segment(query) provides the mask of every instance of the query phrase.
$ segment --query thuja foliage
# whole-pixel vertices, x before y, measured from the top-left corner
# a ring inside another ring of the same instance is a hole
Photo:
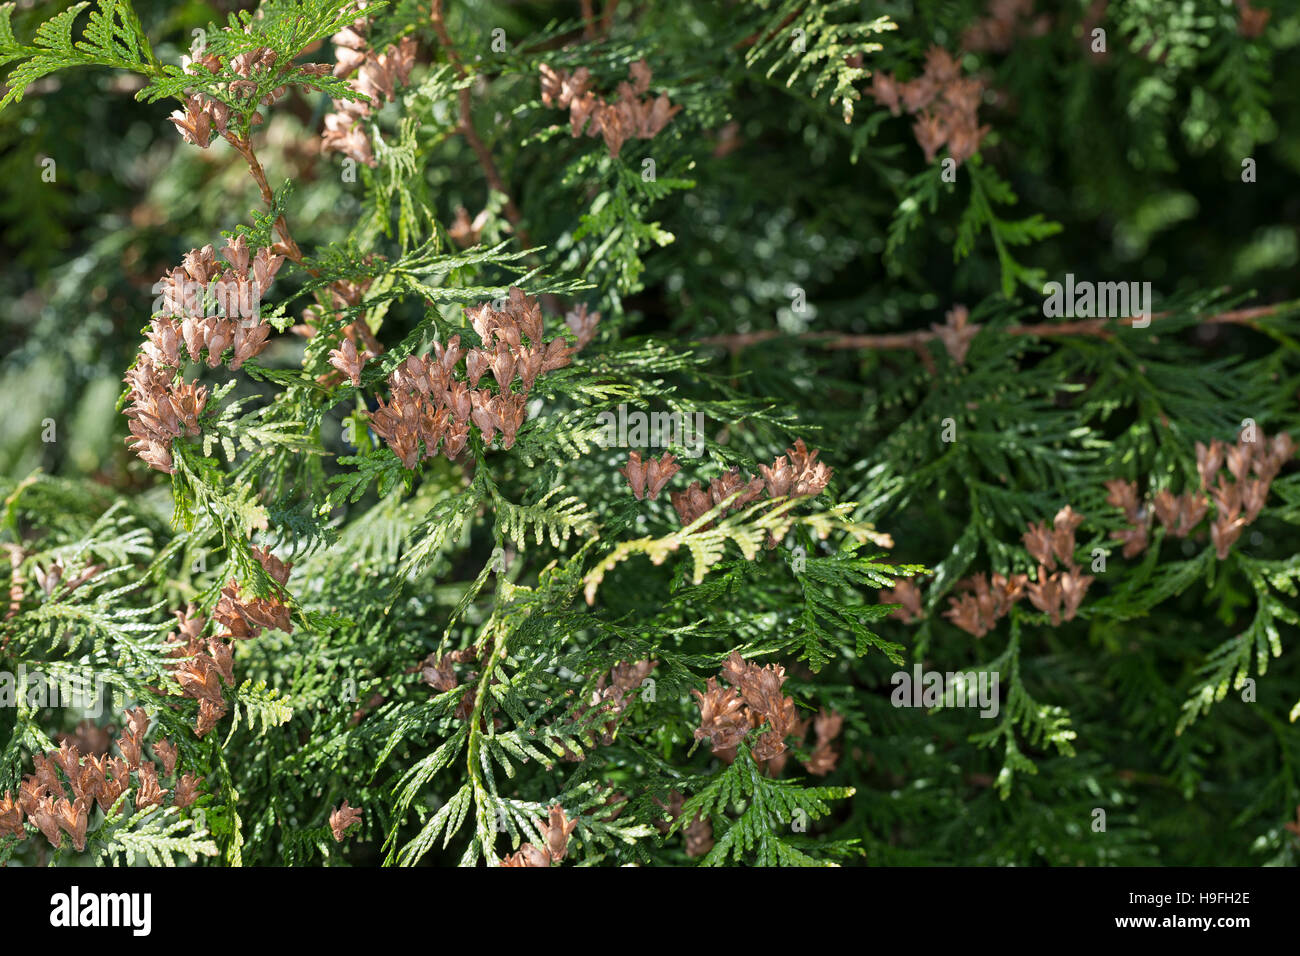
[[[100,0],[0,6],[5,177],[27,185],[7,196],[4,387],[13,407],[0,428],[0,577],[0,863],[673,865],[1294,863],[1300,844],[1300,686],[1294,649],[1299,562],[1288,533],[1300,520],[1295,199],[1300,12],[1241,2],[748,2],[542,4],[327,0],[196,5]],[[980,706],[926,688],[933,672],[981,689]]]

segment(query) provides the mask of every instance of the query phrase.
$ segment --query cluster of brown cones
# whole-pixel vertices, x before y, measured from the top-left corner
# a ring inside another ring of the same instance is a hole
[[[237,583],[233,579],[223,588],[212,618],[223,631],[207,639],[202,635],[207,622],[194,605],[175,613],[181,625],[166,638],[169,656],[177,661],[171,668],[185,696],[198,700],[199,708],[195,729],[197,737],[204,737],[228,711],[222,684],[234,685],[232,640],[256,638],[265,627],[292,632],[289,608],[275,597],[242,597]],[[282,562],[268,550],[253,548],[253,553],[271,577],[282,586],[287,583],[291,566]]]
[[[199,90],[187,96],[184,110],[174,111],[170,117],[185,141],[201,148],[208,148],[214,133],[225,136],[231,116],[231,107]],[[258,87],[275,69],[277,57],[276,52],[265,46],[246,51],[231,58],[228,66],[242,78],[222,85],[223,91],[231,98],[246,99],[256,93]],[[181,57],[182,69],[189,75],[198,76],[201,69],[214,76],[222,71],[221,59],[209,53],[195,60],[187,56]],[[261,98],[261,105],[269,106],[286,92],[286,86],[277,86]],[[328,64],[304,64],[299,69],[322,76],[331,72]],[[253,113],[252,125],[263,123],[261,113]]]
[[[541,65],[542,100],[545,106],[569,110],[572,136],[576,138],[586,131],[588,136],[602,136],[612,158],[617,156],[628,138],[653,139],[682,107],[671,104],[668,96],[662,93],[658,98],[643,97],[648,91],[653,73],[644,59],[629,66],[630,79],[619,84],[617,101],[609,102],[590,91],[591,72],[584,66],[571,73]]]
[[[362,818],[362,811],[357,808],[350,807],[346,798],[340,806],[332,810],[329,820],[333,838],[338,843],[342,842],[347,832],[352,826],[361,822]]]
[[[932,323],[931,328],[944,347],[953,363],[958,366],[963,365],[971,343],[982,326],[969,323],[969,311],[965,305],[958,304],[945,313],[945,324]]]
[[[464,206],[458,206],[452,223],[448,228],[448,234],[455,243],[462,248],[468,248],[478,243],[482,231],[489,221],[489,212],[486,208],[482,210],[471,220],[467,211]]]
[[[479,659],[479,652],[473,646],[439,656],[436,652],[432,653],[421,662],[419,669],[423,681],[442,693],[446,693],[460,686],[454,665],[475,662]],[[454,715],[458,720],[466,720],[471,716],[474,705],[474,695],[466,693],[459,702]],[[475,675],[470,674],[471,681]]]
[[[124,791],[134,786],[134,806],[137,811],[153,806],[162,806],[165,795],[172,793],[171,805],[182,809],[195,803],[201,779],[189,774],[176,777],[177,749],[167,740],[155,741],[152,753],[162,766],[162,777],[173,777],[173,790],[161,787],[159,769],[153,762],[143,760],[144,739],[150,719],[141,707],[127,713],[129,727],[116,742],[121,756],[110,757],[105,753],[83,755],[75,744],[65,739],[59,750],[33,757],[34,773],[22,777],[17,798],[8,790],[0,799],[0,839],[9,834],[25,840],[24,814],[57,850],[65,832],[78,852],[85,850],[90,810],[96,802],[106,815]]]
[[[594,339],[602,314],[598,311],[589,311],[586,303],[581,303],[565,314],[566,325],[576,338],[578,348],[582,349]]]
[[[833,744],[843,728],[843,716],[824,709],[810,720],[798,720],[793,699],[782,695],[781,690],[786,677],[783,667],[771,663],[765,668],[746,661],[734,651],[720,671],[731,687],[720,686],[716,678],[708,678],[705,693],[694,690],[701,713],[701,725],[695,732],[695,739],[710,738],[713,753],[729,764],[734,758],[739,744],[751,731],[765,724],[771,728],[760,736],[752,749],[754,758],[770,776],[780,775],[789,758],[786,740],[791,737],[802,743],[811,727],[814,735],[813,746],[803,767],[813,775],[824,776],[835,768],[839,755]]]
[[[1056,514],[1050,527],[1046,522],[1030,524],[1021,541],[1038,564],[1036,581],[1025,574],[974,574],[957,583],[959,593],[949,599],[949,608],[942,613],[956,626],[979,638],[989,633],[1020,599],[1027,597],[1035,608],[1049,616],[1054,626],[1074,618],[1094,577],[1084,574],[1074,558],[1076,530],[1084,518],[1067,505]],[[890,615],[908,623],[923,617],[921,592],[912,581],[900,580],[894,589],[882,591],[882,603],[899,603],[903,606]]]
[[[721,674],[731,686],[722,687],[714,676],[707,679],[705,692],[691,691],[698,701],[701,722],[694,735],[697,740],[710,739],[713,753],[727,759],[734,759],[739,743],[753,730],[765,724],[770,728],[760,736],[752,748],[755,759],[768,762],[786,751],[785,739],[796,731],[799,723],[793,699],[782,695],[782,687],[786,677],[784,668],[775,664],[762,667],[744,660],[738,652],[733,652],[721,667]]]
[[[436,342],[433,361],[410,355],[390,376],[391,404],[379,400],[379,409],[370,416],[370,425],[409,469],[440,451],[453,461],[467,444],[471,420],[488,445],[499,430],[504,448],[509,449],[526,417],[526,397],[537,377],[570,364],[574,350],[562,337],[543,342],[543,317],[537,301],[511,286],[505,308],[498,312],[489,303],[465,311],[484,346],[465,350],[464,380],[455,376],[462,353],[459,336],[453,336],[445,346]],[[497,384],[497,392],[477,386],[489,370]],[[516,377],[522,383],[522,391],[511,390]]]
[[[349,87],[370,100],[334,100],[335,111],[325,115],[322,148],[324,152],[337,152],[372,167],[377,165],[363,121],[373,110],[394,99],[397,87],[405,85],[415,62],[416,42],[414,37],[406,36],[396,45],[388,47],[383,54],[376,55],[363,35],[368,22],[363,18],[332,37],[336,59],[332,72],[336,78],[349,78]]]
[[[155,317],[136,362],[123,379],[129,385],[129,403],[125,411],[131,436],[126,443],[147,465],[169,474],[173,473],[172,442],[183,435],[199,436],[198,420],[209,398],[206,387],[175,381],[175,372],[181,367],[181,346],[189,358],[197,362],[205,349],[209,367],[219,366],[226,348],[234,348],[229,367],[233,371],[265,348],[271,327],[249,312],[270,285],[284,258],[268,248],[259,249],[251,259],[244,237],[229,239],[222,254],[231,267],[223,269],[217,262],[211,244],[187,254],[182,265],[162,279],[164,314]],[[221,290],[228,316],[238,310],[246,317],[204,316],[205,296],[213,286]]]
[[[131,435],[126,443],[150,467],[168,474],[174,473],[171,445],[174,440],[183,435],[197,437],[200,432],[198,418],[206,406],[208,391],[206,387],[185,382],[175,383],[173,373],[154,365],[147,355],[142,354],[135,365],[123,378],[130,388],[128,405],[125,410]]]
[[[963,77],[958,63],[945,49],[936,46],[927,51],[925,71],[913,81],[902,83],[886,72],[875,72],[870,92],[876,101],[897,116],[901,109],[917,116],[913,129],[917,141],[925,153],[926,161],[930,163],[945,144],[950,155],[959,166],[977,152],[983,139],[989,131],[989,127],[979,125],[978,110],[984,91],[983,81],[973,76]]]
[[[317,381],[327,387],[333,387],[346,377],[355,386],[360,387],[360,373],[368,360],[378,357],[384,350],[369,328],[364,316],[359,315],[341,328],[341,346],[328,352],[330,364],[338,371],[319,376]],[[291,327],[291,331],[307,338],[313,338],[321,321],[321,311],[332,310],[339,313],[358,307],[374,280],[370,276],[355,279],[334,281],[326,289],[328,303],[303,309],[303,323]],[[364,258],[365,265],[371,266],[378,257],[368,253]]]
[[[1037,581],[1030,581],[1023,586],[1031,602],[1039,611],[1048,614],[1054,626],[1074,619],[1085,595],[1094,579],[1089,575],[1084,575],[1074,559],[1075,544],[1075,531],[1085,518],[1067,505],[1057,513],[1049,530],[1045,522],[1040,524],[1032,523],[1022,539],[1031,556],[1039,562]],[[1058,560],[1063,570],[1056,571]]]
[[[833,746],[833,742],[838,738],[843,726],[843,715],[823,709],[811,719],[814,738],[813,745],[809,758],[804,764],[807,771],[814,776],[824,776],[833,771],[838,761],[839,753]]]
[[[558,803],[549,808],[547,823],[540,827],[543,843],[540,847],[529,842],[521,845],[519,850],[502,860],[501,865],[507,867],[548,867],[564,858],[567,852],[569,838],[576,827],[578,820],[568,820],[563,809]]]
[[[1266,8],[1252,7],[1250,0],[1234,0],[1239,15],[1238,28],[1241,35],[1250,38],[1256,38],[1261,35],[1270,19],[1272,11]]]
[[[364,347],[359,352],[353,338],[344,336],[338,348],[331,350],[328,354],[330,363],[349,380],[354,387],[360,387],[360,375],[367,359],[372,357]]]
[[[901,604],[888,617],[909,624],[924,617],[922,602],[921,591],[912,580],[902,578],[897,581],[894,589],[881,589],[881,604]]]
[[[999,573],[994,573],[991,580],[982,572],[970,576],[957,584],[961,593],[949,599],[949,607],[943,614],[957,626],[978,638],[982,637],[996,627],[998,621],[1008,613],[1013,605],[1023,594],[1028,578],[1024,574],[1007,577]],[[905,585],[911,586],[909,582],[900,582],[900,586]]]
[[[251,254],[244,236],[229,238],[221,254],[229,266],[219,263],[210,244],[186,254],[182,264],[160,280],[165,315],[155,318],[143,351],[155,365],[178,367],[182,343],[189,358],[197,362],[206,350],[209,368],[220,366],[226,348],[234,348],[228,368],[233,371],[265,349],[271,326],[259,318],[260,299],[268,291],[285,258],[266,246]],[[205,315],[205,297],[215,289],[218,303],[226,315]]]
[[[609,718],[601,727],[599,741],[592,737],[589,742],[607,746],[613,743],[617,726],[617,719],[634,701],[638,692],[657,666],[657,662],[652,660],[643,660],[635,662],[621,662],[615,665],[608,674],[601,675],[586,705],[575,708],[574,719],[580,719],[589,712]],[[566,755],[566,759],[583,760],[582,754]]]
[[[643,462],[638,451],[630,451],[628,464],[619,469],[620,474],[624,475],[637,500],[644,500],[647,496],[651,500],[655,500],[671,478],[680,470],[680,465],[676,463],[671,453],[664,453],[660,459],[648,458]]]
[[[986,51],[1005,53],[1011,49],[1016,38],[1022,35],[1041,36],[1050,29],[1052,19],[1046,14],[1035,17],[1033,13],[1034,0],[991,0],[987,9],[987,16],[976,20],[965,29],[962,38],[962,49],[975,52]]]
[[[670,493],[670,499],[682,525],[688,526],[732,495],[736,495],[724,513],[743,509],[765,492],[772,498],[816,496],[827,486],[833,473],[831,468],[817,460],[818,450],[809,451],[799,438],[792,448],[787,448],[787,454],[776,458],[771,466],[759,465],[762,479],[751,476],[742,476],[737,468],[711,480],[706,491],[696,480],[684,491]]]
[[[33,577],[40,588],[47,596],[51,595],[61,584],[69,594],[92,577],[104,570],[105,564],[89,564],[76,576],[65,579],[67,567],[61,558],[56,558],[46,569],[37,564],[33,565]]]
[[[1031,556],[1039,562],[1037,581],[1027,581],[1025,591],[1031,602],[1038,610],[1049,615],[1054,626],[1074,619],[1085,595],[1094,579],[1088,575],[1084,575],[1075,560],[1075,531],[1085,518],[1067,505],[1056,514],[1051,529],[1044,522],[1040,524],[1032,523],[1022,539]],[[1058,560],[1062,569],[1057,571]]]
[[[1255,521],[1265,505],[1272,483],[1282,468],[1295,455],[1296,445],[1288,433],[1278,433],[1270,439],[1261,432],[1253,432],[1254,441],[1244,441],[1247,434],[1245,430],[1235,445],[1229,445],[1216,439],[1207,444],[1196,442],[1196,455],[1200,489],[1176,495],[1166,488],[1156,493],[1148,509],[1139,497],[1136,482],[1117,479],[1106,482],[1108,503],[1124,511],[1129,527],[1112,533],[1111,537],[1123,542],[1123,557],[1132,558],[1148,548],[1150,519],[1153,513],[1169,535],[1181,538],[1189,536],[1208,514],[1212,499],[1216,513],[1210,524],[1210,536],[1219,560],[1224,560],[1246,527]],[[1232,480],[1223,473],[1225,467]]]
[[[202,634],[206,624],[205,618],[199,614],[196,605],[191,605],[184,611],[175,612],[179,622],[179,632],[173,631],[167,636],[168,656],[178,660],[171,668],[185,696],[198,700],[199,709],[195,730],[199,737],[206,735],[227,712],[221,681],[233,685],[233,656],[230,644],[220,637],[204,638]]]

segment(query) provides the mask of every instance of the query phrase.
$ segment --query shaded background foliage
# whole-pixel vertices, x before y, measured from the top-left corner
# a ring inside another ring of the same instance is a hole
[[[1241,633],[1253,647],[1262,611],[1293,618],[1300,493],[1291,467],[1237,550],[1246,557],[1216,564],[1207,537],[1155,544],[1160,560],[1122,559],[1107,533],[1122,526],[1101,485],[1114,477],[1178,491],[1194,478],[1192,442],[1233,438],[1246,417],[1268,432],[1297,431],[1297,324],[1293,304],[1252,325],[1199,321],[1226,308],[1299,300],[1300,14],[1279,2],[1259,37],[1243,36],[1231,2],[1052,3],[1043,31],[1024,31],[1006,52],[966,52],[962,67],[986,78],[988,139],[949,185],[924,161],[909,122],[861,98],[850,121],[804,78],[744,60],[756,37],[804,11],[800,3],[621,3],[608,38],[584,41],[578,4],[453,3],[448,20],[467,63],[498,62],[475,88],[474,113],[549,274],[593,283],[574,297],[602,310],[604,345],[667,349],[637,371],[666,383],[685,408],[710,406],[710,462],[767,462],[798,435],[837,470],[831,494],[896,541],[887,561],[928,566],[924,624],[863,620],[906,661],[949,672],[1001,659],[1004,682],[1033,697],[1011,732],[1025,763],[975,739],[989,727],[972,713],[892,708],[888,678],[898,667],[875,648],[856,655],[850,626],[831,623],[840,643],[819,673],[800,663],[808,585],[784,568],[784,551],[749,563],[732,552],[698,586],[681,563],[623,565],[603,583],[596,624],[549,608],[523,640],[544,648],[547,634],[574,635],[560,666],[584,677],[617,660],[576,637],[592,634],[662,660],[658,704],[640,703],[618,743],[564,772],[626,790],[641,821],[672,785],[695,794],[720,772],[703,744],[687,755],[696,710],[688,694],[736,646],[786,662],[797,702],[846,714],[840,763],[826,784],[854,788],[809,835],[835,858],[873,864],[1295,864],[1296,838],[1283,828],[1300,802],[1300,733],[1290,718],[1300,690],[1291,620],[1250,704],[1234,692],[1189,722],[1187,700],[1221,675],[1206,658]],[[62,70],[0,115],[3,229],[0,490],[8,497],[34,469],[67,481],[38,489],[6,518],[10,535],[66,546],[117,500],[160,549],[176,546],[167,486],[127,453],[117,402],[159,275],[260,207],[243,161],[222,143],[204,151],[183,145],[158,104],[136,102],[132,78],[104,70]],[[244,764],[216,770],[242,793],[242,825],[213,813],[226,858],[239,825],[245,861],[314,862],[327,808],[348,795],[374,822],[348,859],[377,863],[386,832],[415,835],[390,798],[404,771],[438,747],[423,688],[404,675],[450,630],[463,638],[493,612],[485,593],[453,615],[498,540],[481,524],[393,603],[381,588],[448,491],[427,478],[398,503],[368,491],[329,532],[314,523],[325,476],[347,471],[334,460],[296,472],[272,507],[277,544],[334,542],[299,559],[319,628],[250,642],[238,671],[302,701],[290,722],[258,737]],[[418,198],[445,232],[457,208],[497,210],[483,241],[511,236],[472,150],[453,130],[454,95],[421,103],[413,174],[388,161],[350,185],[316,145],[328,98],[294,90],[270,112],[257,145],[272,184],[294,181],[286,205],[304,250],[344,241],[373,212],[377,187]],[[1009,186],[1017,199],[995,207],[1006,221],[1037,215],[1060,230],[1009,251],[1034,278],[1151,281],[1168,318],[1112,338],[1011,336],[998,327],[1042,320],[1040,291],[998,260],[994,225],[977,217],[971,254],[953,256],[977,169]],[[1077,619],[1055,628],[1024,606],[978,642],[940,616],[958,580],[971,571],[1033,571],[1019,534],[1068,503],[1087,516],[1079,545],[1111,552]],[[630,141],[613,163],[596,140],[570,140],[560,112],[540,108],[535,64],[591,65],[611,87],[641,55],[682,112],[653,142]],[[932,44],[954,50],[985,4],[969,1],[829,4],[831,23],[892,19],[865,67],[915,77]],[[664,501],[642,513],[621,486],[616,450],[566,462],[503,465],[502,486],[531,494],[563,477],[616,540],[676,526]],[[961,364],[932,342],[917,350],[831,347],[813,336],[926,330],[958,302],[983,326]],[[140,0],[134,6],[162,60],[176,62],[196,28],[250,5]],[[352,711],[330,688],[349,673],[396,701],[374,735],[345,730]],[[211,583],[136,555],[150,583],[138,606],[178,607]],[[422,65],[441,58],[422,3],[401,0],[379,14],[374,37],[417,23]],[[602,861],[689,862],[674,836],[612,851]],[[386,315],[383,339],[395,345],[425,317],[409,300]],[[529,766],[514,783],[523,799],[546,802],[557,788],[547,772]],[[880,601],[872,585],[831,577],[837,599],[862,610]],[[19,4],[14,25],[22,37],[67,4]],[[263,357],[269,367],[296,367],[303,345],[283,335]],[[326,448],[345,455],[338,408],[320,426]],[[518,579],[534,582],[552,554],[525,551]],[[659,190],[637,187],[644,158],[654,158]],[[374,249],[400,254],[395,236],[370,229]],[[436,845],[425,862],[456,862],[461,848]],[[1107,30],[1107,53],[1089,51],[1094,24]],[[496,27],[512,39],[504,57],[489,46]],[[1108,811],[1107,833],[1089,829],[1095,807]],[[450,797],[443,791],[420,796],[431,813]],[[40,181],[44,158],[57,161],[57,182]],[[941,422],[952,417],[959,440],[940,442]],[[738,349],[724,340],[751,333],[769,334]],[[1257,181],[1241,182],[1245,157],[1257,161]],[[58,441],[41,441],[44,419],[57,422]]]

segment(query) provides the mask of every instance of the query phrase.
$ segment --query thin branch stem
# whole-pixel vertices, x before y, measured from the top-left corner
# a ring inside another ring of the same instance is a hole
[[[475,153],[490,188],[505,196],[504,211],[522,245],[527,248],[532,245],[527,232],[522,226],[522,214],[511,195],[496,165],[491,153],[477,132],[472,121],[472,99],[470,89],[466,86],[458,90],[459,118],[458,128]],[[448,58],[459,77],[465,80],[469,76],[453,43],[445,23],[442,0],[433,0],[431,12],[432,25]]]
[[[618,5],[618,0],[608,0],[603,10],[600,25],[600,31],[603,36],[608,36],[612,28],[613,19]]]
[[[262,166],[251,145],[251,137],[242,138],[228,132],[223,136],[244,159],[268,209],[274,209],[274,196]],[[281,238],[285,255],[313,277],[319,277],[319,271],[305,265],[303,253],[291,234],[285,217],[281,215],[275,220],[275,227]],[[363,316],[342,328],[344,336],[355,339],[359,336],[367,349],[376,357],[385,351],[370,329],[366,320]],[[320,306],[327,307],[327,301],[319,291],[315,297]]]
[[[939,338],[934,331],[926,329],[903,333],[869,334],[839,334],[827,332],[807,332],[794,337],[799,340],[829,350],[922,350],[926,344]],[[1049,322],[1014,325],[998,330],[1006,334],[1045,338],[1076,335],[1089,335],[1108,338],[1113,336],[1116,325],[1133,325],[1138,317],[1118,319],[1098,318],[1066,322]],[[1222,312],[1200,318],[1202,324],[1236,324],[1254,327],[1255,320],[1272,315],[1300,304],[1296,302],[1285,302],[1262,306]],[[777,329],[757,332],[715,336],[703,339],[702,344],[722,346],[734,352],[768,340],[789,337]],[[1171,311],[1151,314],[1151,320],[1170,317]]]
[[[274,209],[274,194],[270,187],[263,169],[252,148],[251,137],[242,138],[228,132],[223,136],[244,159],[268,209]],[[305,262],[300,248],[290,233],[285,217],[281,215],[275,220],[275,227],[280,236],[284,246],[286,256],[300,266]],[[313,277],[319,274],[314,270],[306,269]]]

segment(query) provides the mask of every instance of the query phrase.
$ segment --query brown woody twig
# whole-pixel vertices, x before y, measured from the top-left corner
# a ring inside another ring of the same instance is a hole
[[[903,333],[867,334],[839,334],[827,332],[808,332],[794,337],[802,341],[831,350],[898,350],[907,349],[923,351],[926,344],[939,337],[934,331],[926,329]],[[1000,330],[1006,334],[1036,337],[1053,337],[1073,335],[1091,335],[1108,338],[1114,335],[1113,324],[1132,325],[1138,317],[1130,317],[1122,319],[1095,318],[1068,322],[1048,322],[1008,326]],[[1256,319],[1274,314],[1296,303],[1287,302],[1223,312],[1201,318],[1202,324],[1231,324],[1252,325]],[[767,340],[786,337],[786,333],[775,329],[756,332],[714,336],[703,339],[701,344],[723,346],[733,353]],[[1170,316],[1170,312],[1152,313],[1149,318],[1153,320]]]
[[[470,89],[466,86],[458,90],[459,116],[458,129],[474,151],[490,187],[505,196],[504,212],[523,246],[527,249],[531,244],[527,233],[521,224],[523,218],[495,164],[493,157],[472,123],[471,107],[472,103]],[[447,30],[443,14],[442,0],[433,0],[431,12],[432,24],[441,44],[458,76],[465,80],[468,75]]]

